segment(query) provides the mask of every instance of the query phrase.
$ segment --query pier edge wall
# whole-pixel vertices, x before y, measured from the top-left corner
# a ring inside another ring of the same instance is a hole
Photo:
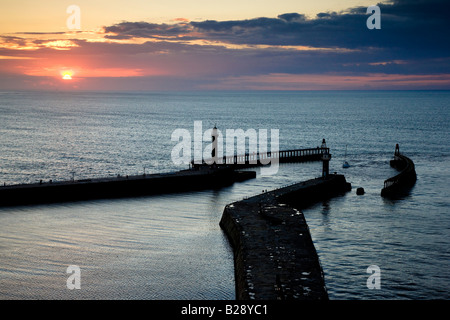
[[[263,194],[227,205],[224,209],[220,224],[228,238],[234,253],[236,299],[241,300],[257,299],[272,300],[297,299],[302,300],[328,300],[323,271],[304,216],[298,209],[305,207],[321,200],[347,192],[351,189],[351,185],[347,183],[344,176],[338,175],[333,175],[328,179],[313,179]]]

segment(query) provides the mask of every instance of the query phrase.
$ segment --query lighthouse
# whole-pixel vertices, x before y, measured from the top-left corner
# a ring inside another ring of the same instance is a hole
[[[211,133],[211,139],[212,145],[211,156],[213,165],[215,165],[218,163],[218,159],[217,155],[218,153],[218,131],[216,125],[215,125]]]
[[[328,150],[326,144],[325,139],[323,139],[322,143],[321,148],[324,148],[322,155],[323,168],[322,173],[322,177],[323,179],[327,179],[329,175],[329,162],[331,158],[331,155]]]

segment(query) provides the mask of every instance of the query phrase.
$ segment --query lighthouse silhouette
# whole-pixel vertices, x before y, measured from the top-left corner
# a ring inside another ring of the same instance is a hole
[[[321,148],[325,149],[323,150],[322,159],[321,157],[323,164],[322,177],[323,179],[327,179],[329,175],[329,162],[331,158],[331,153],[330,155],[326,145],[325,139],[323,139],[321,147]]]
[[[217,154],[218,142],[218,131],[216,126],[216,124],[212,130],[211,136],[212,146],[211,155],[213,162],[213,166],[215,166],[218,162]]]

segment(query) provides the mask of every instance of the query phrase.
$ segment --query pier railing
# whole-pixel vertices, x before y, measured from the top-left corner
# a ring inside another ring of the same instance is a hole
[[[323,147],[318,147],[316,148],[294,149],[274,152],[252,153],[247,153],[243,155],[236,155],[205,159],[203,160],[202,165],[209,164],[240,166],[254,166],[270,164],[274,159],[281,163],[286,162],[316,161],[321,160],[321,158],[324,153],[329,153],[329,148]],[[192,161],[193,166],[200,165]]]

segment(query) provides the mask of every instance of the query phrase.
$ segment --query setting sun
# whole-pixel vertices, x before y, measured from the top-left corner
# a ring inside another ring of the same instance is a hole
[[[70,71],[64,71],[62,74],[62,79],[65,80],[71,80],[72,78],[72,72]]]

